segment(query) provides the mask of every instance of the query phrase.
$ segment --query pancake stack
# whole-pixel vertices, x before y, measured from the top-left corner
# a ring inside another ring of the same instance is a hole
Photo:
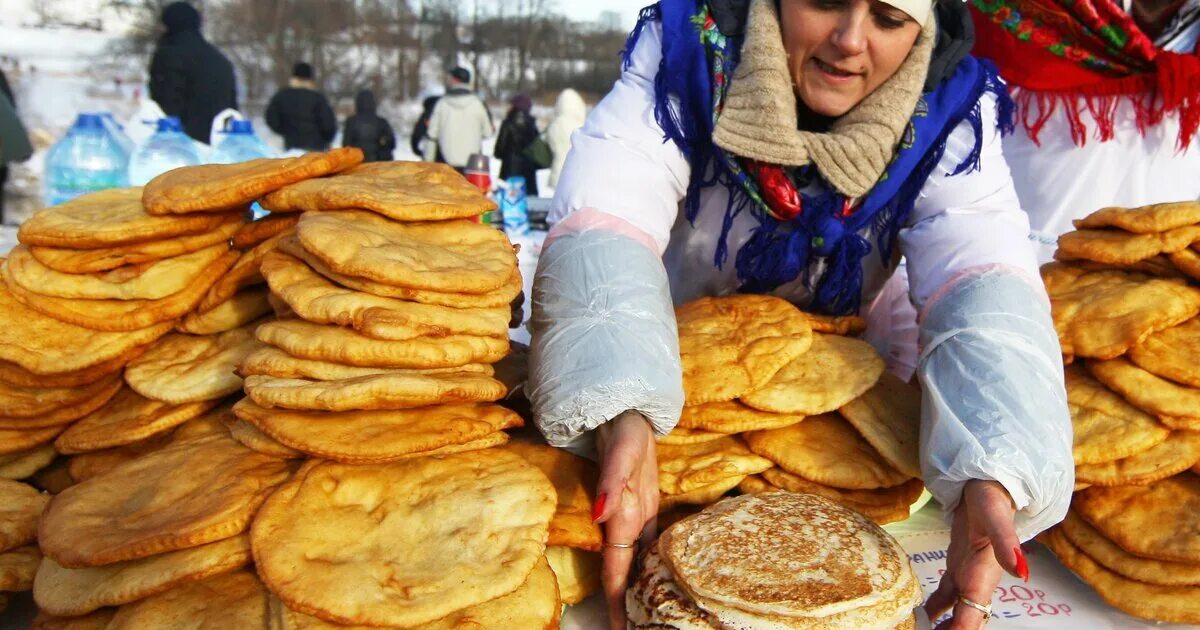
[[[677,309],[686,405],[677,428],[659,441],[657,448],[662,509],[712,503],[735,487],[745,494],[781,490],[818,494],[884,523],[905,519],[922,491],[917,452],[920,402],[918,392],[884,371],[884,364],[871,345],[847,335],[859,332],[866,326],[857,318],[826,318],[803,313],[782,299],[766,296],[741,295],[699,300]]]
[[[1106,208],[1076,222],[1077,231],[1061,236],[1056,262],[1042,268],[1065,358],[1067,394],[1073,423],[1076,494],[1066,521],[1041,537],[1069,568],[1094,587],[1108,603],[1135,616],[1162,621],[1200,623],[1200,482],[1193,470],[1200,470],[1200,373],[1194,360],[1200,343],[1199,255],[1193,246],[1200,238],[1200,203],[1180,203],[1129,209]]]
[[[726,499],[670,527],[644,556],[642,571],[626,595],[626,609],[634,628],[853,628],[874,629],[915,628],[914,609],[922,599],[920,586],[905,553],[896,540],[864,516],[816,495],[773,492]]]
[[[7,479],[0,479],[0,614],[4,610],[12,593],[32,590],[35,573],[42,559],[37,543],[37,530],[38,518],[51,497],[29,485]]]

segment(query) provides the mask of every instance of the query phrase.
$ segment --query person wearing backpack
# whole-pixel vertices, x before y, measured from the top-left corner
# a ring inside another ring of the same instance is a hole
[[[357,147],[363,151],[365,162],[388,161],[392,160],[396,142],[395,134],[389,122],[376,113],[377,106],[375,96],[371,90],[363,88],[355,97],[355,114],[349,117],[344,124],[342,144],[346,147]]]

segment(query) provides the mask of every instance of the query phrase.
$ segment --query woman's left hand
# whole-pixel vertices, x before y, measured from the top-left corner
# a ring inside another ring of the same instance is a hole
[[[950,544],[947,556],[947,567],[937,590],[926,602],[925,609],[932,621],[951,608],[952,617],[938,626],[938,630],[972,630],[982,628],[988,620],[983,611],[971,606],[969,601],[990,608],[993,593],[1000,581],[1003,571],[1028,581],[1028,570],[1014,526],[1015,508],[1009,495],[1002,485],[994,481],[971,480],[965,484],[962,498],[954,513]]]

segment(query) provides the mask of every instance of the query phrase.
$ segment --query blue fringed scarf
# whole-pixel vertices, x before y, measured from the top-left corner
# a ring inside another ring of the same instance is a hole
[[[728,235],[738,214],[749,208],[759,225],[734,257],[741,292],[766,293],[802,277],[814,296],[809,310],[836,315],[857,313],[861,302],[864,260],[874,249],[862,232],[874,233],[882,261],[890,260],[896,236],[908,220],[919,193],[941,159],[950,133],[964,120],[971,124],[977,137],[974,149],[951,175],[978,169],[984,129],[978,102],[985,92],[996,95],[1000,132],[1012,132],[1012,104],[991,63],[966,56],[951,75],[920,100],[901,143],[879,183],[847,214],[848,200],[822,180],[814,167],[800,169],[800,176],[815,178],[817,194],[802,194],[803,211],[791,221],[778,218],[763,199],[755,179],[748,175],[740,157],[728,153],[713,143],[713,133],[733,71],[738,62],[742,39],[721,33],[705,0],[663,0],[643,10],[625,48],[626,65],[642,30],[651,21],[661,22],[663,33],[662,63],[656,77],[656,118],[667,139],[675,143],[688,160],[692,173],[684,203],[685,216],[693,223],[701,208],[701,190],[720,184],[731,191],[713,263],[720,268],[728,261]]]

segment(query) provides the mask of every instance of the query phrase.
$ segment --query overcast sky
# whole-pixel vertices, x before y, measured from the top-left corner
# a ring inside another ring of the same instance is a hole
[[[621,14],[623,27],[630,28],[635,24],[638,11],[645,6],[652,4],[654,0],[556,0],[558,10],[577,20],[596,20],[603,11],[614,11]]]

